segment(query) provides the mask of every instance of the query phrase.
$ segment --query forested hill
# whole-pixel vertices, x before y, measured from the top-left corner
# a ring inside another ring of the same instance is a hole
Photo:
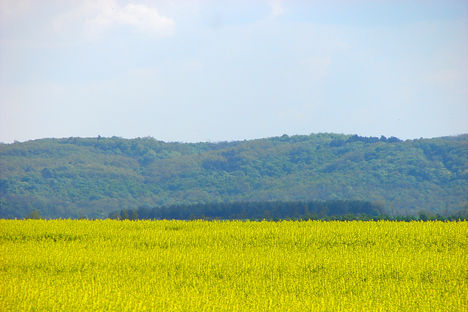
[[[119,138],[86,138],[46,139],[10,144],[0,144],[0,217],[24,217],[37,208],[43,217],[107,217],[110,212],[123,209],[150,208],[165,205],[241,201],[365,200],[382,203],[390,214],[417,214],[422,211],[446,214],[468,208],[468,135],[402,141],[396,138],[379,138],[332,134],[316,134],[307,136],[286,136],[245,141],[212,143],[167,143],[150,138],[125,139]]]

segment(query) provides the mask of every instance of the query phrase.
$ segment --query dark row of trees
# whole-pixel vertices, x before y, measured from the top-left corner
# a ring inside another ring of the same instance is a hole
[[[422,212],[418,215],[392,216],[385,214],[383,204],[356,200],[333,200],[327,201],[263,202],[233,202],[181,205],[175,205],[151,208],[147,207],[140,207],[136,209],[125,209],[110,213],[108,218],[122,220],[194,220],[198,219],[211,220],[268,220],[272,221],[287,220],[321,220],[325,221],[338,220],[344,221],[359,220],[376,221],[380,220],[403,221],[453,221],[466,220],[467,216],[461,212],[450,215],[444,215]]]
[[[352,200],[348,201],[338,200],[331,201],[302,201],[286,202],[276,201],[254,202],[228,202],[200,204],[175,205],[151,208],[147,207],[140,207],[135,210],[123,210],[111,213],[108,217],[116,219],[167,219],[186,220],[201,219],[214,220],[219,219],[223,220],[240,219],[261,220],[308,219],[361,218],[359,219],[374,218],[383,214],[383,205],[364,201]]]

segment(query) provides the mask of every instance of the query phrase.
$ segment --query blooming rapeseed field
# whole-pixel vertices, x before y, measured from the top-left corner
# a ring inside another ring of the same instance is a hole
[[[467,311],[467,222],[354,222],[286,221],[278,222],[198,221],[26,220],[0,220],[0,311],[369,311]]]

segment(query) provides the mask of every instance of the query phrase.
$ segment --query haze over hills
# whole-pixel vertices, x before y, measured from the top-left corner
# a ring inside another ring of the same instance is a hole
[[[86,217],[101,218],[116,210],[179,204],[245,201],[363,200],[382,203],[389,214],[399,215],[416,214],[422,211],[445,214],[468,209],[468,135],[402,141],[396,138],[361,137],[356,135],[324,134],[289,136],[231,142],[207,143],[167,143],[151,138],[124,139],[116,137],[45,139],[9,144],[0,144],[0,218],[23,218],[37,208],[43,217]]]

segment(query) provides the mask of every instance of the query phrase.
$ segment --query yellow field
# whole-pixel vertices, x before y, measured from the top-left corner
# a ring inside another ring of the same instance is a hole
[[[467,311],[467,222],[317,222],[288,222],[138,221],[0,220],[0,311],[290,311]]]

